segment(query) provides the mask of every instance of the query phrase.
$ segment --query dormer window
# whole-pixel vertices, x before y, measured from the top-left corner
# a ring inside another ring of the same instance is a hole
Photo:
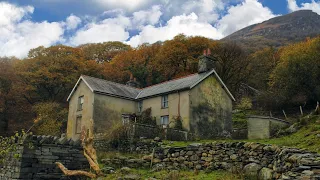
[[[84,96],[80,96],[78,99],[78,111],[82,111],[84,102]]]
[[[168,95],[165,95],[161,97],[161,107],[164,108],[168,108]]]

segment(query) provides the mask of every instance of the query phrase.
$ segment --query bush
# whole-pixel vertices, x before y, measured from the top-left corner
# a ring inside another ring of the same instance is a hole
[[[173,118],[173,119],[175,123],[175,124],[174,128],[180,130],[184,130],[183,127],[182,120],[181,116],[177,116]]]
[[[153,125],[151,126],[156,126],[156,122],[155,118],[152,117],[151,114],[152,111],[151,108],[148,108],[142,112],[140,116],[139,114],[137,117],[137,122],[142,124]]]
[[[37,115],[37,117],[34,121],[34,130],[36,134],[45,135],[49,135],[58,136],[65,132],[67,120],[68,111],[59,104],[54,102],[43,102],[45,103],[40,103],[34,106],[33,108]]]

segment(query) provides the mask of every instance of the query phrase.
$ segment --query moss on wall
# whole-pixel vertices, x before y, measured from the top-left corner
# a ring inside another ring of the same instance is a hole
[[[232,101],[228,95],[214,76],[209,77],[191,90],[190,100],[191,108],[191,131],[197,134],[201,138],[207,139],[210,138],[230,136],[232,129],[232,121],[231,117],[232,105]]]
[[[136,102],[134,101],[119,98],[108,96],[96,94],[94,96],[94,110],[93,114],[94,124],[94,132],[97,133],[107,133],[110,128],[115,124],[122,123],[122,114],[130,114],[135,113],[136,107]]]

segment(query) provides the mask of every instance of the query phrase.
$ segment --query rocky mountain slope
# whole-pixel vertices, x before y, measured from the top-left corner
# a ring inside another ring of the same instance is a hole
[[[222,39],[222,41],[233,41],[237,43],[242,46],[249,51],[255,51],[263,48],[269,46],[277,47],[289,44],[294,42],[301,41],[309,37],[314,37],[320,34],[320,15],[309,10],[301,10],[285,15],[276,17],[258,24],[255,24],[242,29]]]

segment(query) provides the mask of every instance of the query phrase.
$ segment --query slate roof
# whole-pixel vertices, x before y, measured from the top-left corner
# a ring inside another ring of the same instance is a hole
[[[140,92],[141,90],[133,87],[117,83],[105,80],[92,77],[88,76],[82,75],[83,78],[88,85],[94,92],[110,95],[114,95],[128,98],[135,99]]]
[[[109,81],[88,76],[82,75],[79,79],[69,96],[67,100],[68,101],[77,87],[81,80],[85,82],[92,92],[107,95],[120,97],[133,100],[144,99],[150,97],[177,91],[190,89],[192,88],[212,74],[215,74],[218,80],[229,95],[232,100],[235,100],[233,96],[218,75],[213,68],[213,70],[206,72],[198,74],[194,74],[184,77],[168,81],[158,84],[141,89],[140,89],[125,85]]]
[[[186,89],[190,89],[191,86],[199,81],[210,73],[211,72],[206,72],[208,73],[194,74],[190,75],[186,77],[176,79],[168,81],[158,84],[144,88],[141,92],[137,97],[137,99],[140,99],[148,97],[153,96],[160,94],[164,94],[169,92],[181,90]]]

